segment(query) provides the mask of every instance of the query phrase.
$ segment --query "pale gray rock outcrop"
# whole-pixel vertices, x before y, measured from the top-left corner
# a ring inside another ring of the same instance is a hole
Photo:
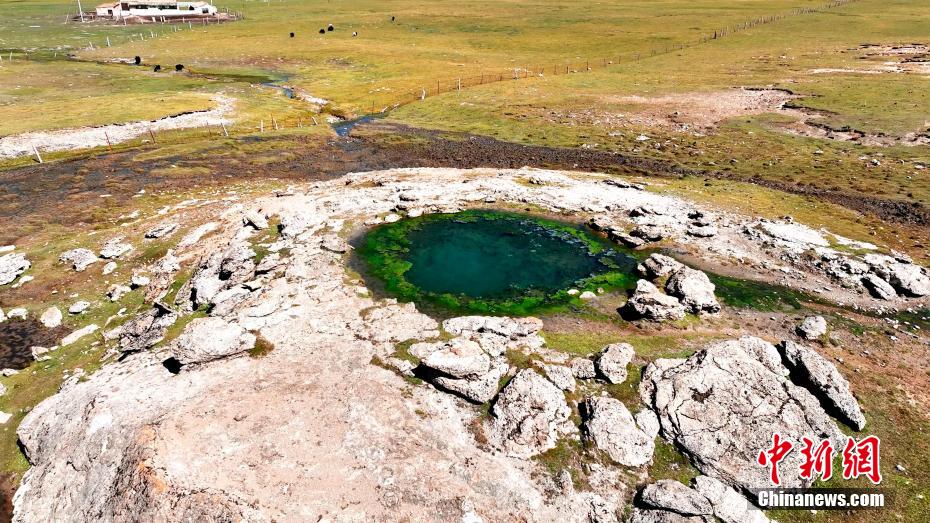
[[[630,412],[621,401],[610,397],[593,397],[586,400],[587,418],[584,425],[586,436],[600,449],[606,452],[614,462],[627,466],[639,467],[650,462],[655,450],[655,434],[649,434],[640,427]]]
[[[745,337],[713,344],[685,359],[659,359],[647,366],[640,387],[641,399],[658,414],[663,436],[681,448],[699,470],[741,489],[769,486],[768,470],[755,464],[759,451],[770,444],[773,432],[798,442],[802,436],[830,439],[837,449],[845,440],[843,434],[810,392],[793,384],[775,346],[758,338]],[[794,470],[800,465],[801,455],[790,454],[781,465],[784,470]],[[785,487],[799,487],[805,484],[798,476],[786,474],[782,478]]]
[[[244,213],[243,218],[243,225],[250,226],[256,230],[262,230],[268,228],[269,225],[267,216],[259,210],[253,209]]]
[[[25,255],[21,253],[8,253],[0,257],[0,285],[5,285],[12,282],[24,272],[30,268],[31,264],[27,259]]]
[[[156,302],[155,306],[148,311],[139,315],[120,326],[105,333],[105,338],[111,340],[118,340],[118,347],[121,352],[135,352],[149,349],[164,339],[167,329],[176,322],[179,317],[177,313],[161,303]]]
[[[82,338],[99,330],[99,326],[95,324],[89,324],[89,325],[74,331],[63,338],[58,344],[62,347],[73,344]]]
[[[659,253],[653,253],[645,260],[637,266],[638,272],[645,278],[652,281],[671,274],[684,267],[684,265],[673,258]]]
[[[897,297],[897,293],[893,287],[888,282],[873,274],[868,274],[862,277],[861,282],[866,289],[873,297],[884,300],[890,300]]]
[[[547,364],[542,366],[544,372],[546,376],[551,382],[564,391],[573,392],[576,388],[576,382],[572,370],[567,366]]]
[[[102,275],[106,275],[110,274],[116,270],[118,265],[115,261],[111,261],[107,263],[106,263],[102,269]]]
[[[817,340],[826,334],[828,326],[825,318],[821,316],[808,316],[795,328],[798,335],[807,340]]]
[[[844,420],[857,430],[862,430],[865,426],[866,420],[857,402],[850,389],[849,383],[839,371],[836,366],[812,349],[790,341],[783,341],[779,348],[789,368],[803,383],[808,384],[809,389],[824,402],[843,415]]]
[[[635,355],[635,349],[630,345],[626,343],[615,343],[605,347],[599,355],[596,361],[597,370],[612,384],[616,384],[624,382],[628,375],[627,366]]]
[[[544,341],[538,334],[543,325],[541,320],[533,317],[517,318],[481,316],[465,316],[447,319],[443,323],[443,328],[448,333],[475,341],[492,357],[502,356],[508,349],[538,349],[544,345]]]
[[[46,328],[54,328],[60,326],[62,321],[63,316],[60,310],[57,307],[53,306],[45,310],[40,317],[40,321]]]
[[[678,320],[685,317],[685,308],[677,298],[661,293],[657,287],[648,281],[640,279],[637,283],[636,288],[624,308],[632,317],[656,321]]]
[[[78,301],[69,306],[68,312],[71,314],[79,314],[85,311],[90,307],[90,303],[82,300],[83,301]]]
[[[170,351],[173,357],[182,364],[202,363],[235,355],[244,352],[253,348],[256,338],[240,326],[217,317],[197,318],[190,323],[175,341]]]
[[[888,268],[888,282],[901,294],[912,297],[921,297],[930,294],[930,279],[923,268],[917,265],[909,263],[893,263]]]
[[[486,434],[489,442],[495,447],[508,454],[516,457],[527,458],[555,447],[559,436],[573,429],[569,419],[571,411],[566,402],[563,392],[553,384],[532,370],[524,369],[517,373],[514,377],[500,393],[491,411],[492,419],[486,426]]]
[[[179,227],[179,223],[169,222],[167,223],[160,224],[150,229],[144,233],[144,237],[148,239],[155,239],[165,237],[175,232]]]
[[[455,378],[473,378],[487,373],[490,369],[491,362],[490,358],[481,348],[479,344],[473,341],[461,338],[456,338],[444,344],[438,350],[434,350],[421,361],[422,365]]]
[[[130,244],[123,242],[124,237],[120,236],[108,240],[102,247],[99,254],[101,258],[108,259],[115,259],[132,251],[134,247]]]
[[[716,479],[706,476],[699,476],[693,480],[694,484],[692,489],[674,480],[660,480],[643,488],[640,493],[639,501],[648,508],[637,508],[640,514],[631,518],[630,522],[711,522],[719,520],[725,523],[766,523],[770,521],[763,512],[752,507],[747,499],[730,487]]]
[[[592,379],[596,377],[596,366],[592,360],[585,358],[573,358],[570,362],[570,367],[575,378],[580,379]]]
[[[196,244],[206,235],[218,229],[219,225],[215,222],[208,222],[197,227],[189,232],[182,238],[178,244],[179,249],[187,248]]]
[[[728,485],[721,481],[709,476],[699,476],[694,479],[694,489],[705,496],[714,508],[714,515],[725,523],[766,523],[770,521],[763,512],[752,507],[746,498]]]
[[[682,267],[671,274],[665,286],[666,292],[670,295],[679,298],[680,302],[692,313],[714,313],[719,312],[720,306],[714,294],[715,287],[704,272],[686,267]]]
[[[493,399],[498,391],[500,380],[509,371],[509,366],[503,357],[493,362],[487,373],[472,377],[459,379],[445,376],[438,376],[432,381],[441,388],[459,395],[475,403],[485,403]]]
[[[107,292],[107,296],[110,300],[112,302],[118,301],[120,299],[126,294],[133,290],[128,286],[119,284],[114,284],[109,288]]]
[[[84,271],[88,266],[98,261],[97,256],[91,250],[84,248],[78,248],[63,252],[59,257],[59,261],[71,264],[72,267],[75,271],[80,272]]]
[[[651,507],[668,510],[686,516],[713,515],[713,507],[704,495],[675,480],[660,480],[643,488],[640,493],[640,498],[643,503]]]

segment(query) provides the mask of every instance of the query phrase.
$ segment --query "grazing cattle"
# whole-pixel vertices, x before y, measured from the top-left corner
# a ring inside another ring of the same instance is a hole
[[[161,70],[161,66],[159,65],[155,65],[153,71],[156,72],[160,72]]]
[[[134,64],[136,65],[140,65],[142,60],[140,56],[135,56],[134,59]]]
[[[319,34],[324,34],[326,33],[325,29],[321,28],[319,31]]]
[[[331,32],[334,31],[334,27],[333,24],[329,24],[327,30]]]
[[[290,38],[294,38],[295,37],[295,33],[294,32],[290,32]]]
[[[184,65],[182,64],[176,64],[175,66],[175,70],[176,72],[180,72],[183,71],[184,67]]]
[[[357,37],[358,33],[354,31],[352,34],[353,37]]]

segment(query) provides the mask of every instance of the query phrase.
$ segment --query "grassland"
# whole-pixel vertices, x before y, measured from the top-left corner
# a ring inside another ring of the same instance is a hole
[[[236,100],[231,139],[201,128],[164,134],[156,145],[143,138],[115,146],[114,153],[134,155],[131,170],[144,180],[174,179],[180,187],[132,200],[105,199],[64,221],[58,216],[31,218],[14,237],[31,258],[37,279],[28,286],[0,294],[3,308],[28,303],[33,311],[64,303],[51,292],[67,286],[83,296],[102,297],[102,283],[58,278],[57,253],[121,232],[116,215],[138,208],[148,213],[183,198],[217,196],[191,187],[201,184],[216,187],[238,170],[254,177],[233,188],[244,193],[281,185],[268,179],[286,170],[318,168],[299,153],[333,135],[324,122],[326,113],[351,117],[427,96],[391,111],[385,122],[443,131],[473,133],[516,143],[613,152],[693,172],[679,179],[648,179],[650,188],[741,212],[775,218],[788,214],[804,223],[892,247],[929,260],[930,230],[925,224],[897,222],[823,195],[875,198],[926,208],[930,202],[929,147],[874,147],[785,134],[792,115],[773,113],[731,117],[706,130],[688,133],[626,119],[644,108],[628,98],[686,94],[709,97],[736,87],[774,87],[794,92],[793,106],[817,113],[822,124],[896,136],[927,130],[930,109],[930,79],[920,74],[819,73],[816,69],[864,70],[882,61],[865,55],[860,44],[930,43],[930,12],[918,0],[863,0],[821,12],[790,17],[693,46],[715,30],[756,18],[821,5],[812,0],[699,0],[619,1],[596,4],[558,0],[460,3],[362,0],[357,2],[227,0],[217,4],[245,14],[244,21],[214,26],[64,24],[72,0],[22,0],[0,4],[0,135],[149,119],[212,107],[211,97],[219,93]],[[904,463],[908,473],[889,472],[889,482],[905,496],[897,515],[913,522],[925,514],[930,476],[926,439],[927,421],[901,389],[873,366],[868,378],[858,372],[853,380],[875,432],[887,441],[889,464]],[[0,471],[20,473],[28,466],[15,444],[14,426],[29,408],[56,390],[64,370],[99,366],[103,347],[98,334],[17,375],[0,379],[11,391],[0,400],[0,409],[16,415],[0,432]],[[614,341],[631,341],[642,359],[683,356],[717,334],[687,330],[664,336],[599,328],[589,333],[552,329],[547,322],[546,340],[551,348],[585,356]],[[11,216],[26,212],[40,193],[60,189],[61,206],[89,199],[85,181],[108,171],[104,150],[45,154],[48,162],[75,161],[70,177],[39,179],[27,192],[15,193],[0,184],[0,199]],[[673,447],[661,445],[653,477],[689,478],[694,472]],[[329,100],[320,115],[310,104],[283,96],[270,82]],[[70,321],[73,328],[94,321],[104,325],[116,306],[102,302],[94,316]],[[842,514],[778,514],[779,521],[836,521]],[[895,352],[880,332],[848,342]],[[515,75],[523,78],[455,90],[457,78],[505,79]],[[32,158],[0,162],[0,168],[17,174]],[[152,72],[154,63],[169,68],[185,63],[186,73]],[[405,142],[414,138],[384,134],[377,143]],[[113,193],[131,183],[127,177],[112,177]],[[144,68],[115,62],[139,55]],[[636,392],[628,386],[615,394],[633,402]],[[135,261],[155,256],[164,245],[154,245]],[[131,308],[142,305],[137,292],[126,299]],[[321,36],[317,31],[331,22],[337,30]],[[296,127],[315,116],[321,125]],[[273,119],[282,125],[270,139]],[[890,511],[875,521],[895,520]]]

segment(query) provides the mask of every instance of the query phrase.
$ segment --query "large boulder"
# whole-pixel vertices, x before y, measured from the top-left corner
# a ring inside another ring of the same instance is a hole
[[[920,297],[930,294],[930,280],[922,267],[908,263],[894,263],[888,266],[888,281],[898,292],[904,295],[914,297]]]
[[[45,310],[40,317],[40,321],[46,328],[54,328],[60,326],[63,318],[61,311],[55,305]]]
[[[194,319],[175,341],[170,352],[177,361],[182,364],[202,363],[238,354],[254,348],[256,337],[237,324],[230,323],[221,318],[212,317]]]
[[[599,355],[596,363],[597,369],[604,378],[609,382],[613,384],[621,383],[625,381],[628,375],[627,366],[635,355],[635,351],[633,347],[626,343],[617,343],[606,346]]]
[[[879,299],[888,300],[894,299],[898,295],[894,288],[888,282],[873,274],[868,274],[862,277],[861,282],[868,292],[874,297]]]
[[[652,281],[671,274],[685,266],[673,258],[659,253],[654,253],[641,263],[637,267],[638,272],[645,278]]]
[[[836,449],[846,442],[843,434],[810,392],[792,383],[776,346],[758,338],[746,337],[713,344],[685,359],[658,359],[646,367],[640,389],[642,400],[658,414],[663,435],[681,449],[701,471],[741,489],[770,486],[769,470],[756,464],[759,452],[770,445],[774,432],[797,442],[804,436],[816,439],[830,439]],[[800,453],[792,453],[780,464],[783,471],[797,470],[802,459]],[[782,474],[783,487],[802,487],[808,483],[794,474]]]
[[[0,285],[5,285],[14,281],[17,277],[28,269],[31,265],[24,254],[20,253],[10,253],[0,256]]]
[[[790,341],[783,341],[779,348],[789,368],[796,377],[804,383],[808,384],[808,388],[826,404],[835,411],[839,412],[847,423],[857,430],[861,430],[865,427],[866,421],[857,402],[850,389],[849,383],[833,364],[812,349]]]
[[[560,435],[569,431],[573,428],[569,420],[571,411],[561,390],[549,381],[530,369],[525,369],[518,372],[500,393],[491,411],[492,417],[486,428],[487,439],[495,447],[508,454],[516,457],[527,458],[554,448]]]
[[[587,437],[600,449],[606,452],[614,462],[627,466],[641,466],[650,462],[654,453],[656,433],[648,433],[637,422],[621,401],[610,397],[594,397],[586,400],[587,419],[584,425]]]
[[[537,334],[543,327],[542,321],[533,317],[518,318],[479,316],[465,316],[447,319],[443,323],[443,329],[450,334],[463,337],[477,342],[483,350],[493,357],[501,356],[509,349],[525,348],[536,349],[544,346],[544,340]]]
[[[640,279],[637,283],[636,288],[624,308],[627,314],[633,317],[656,321],[678,320],[685,317],[685,309],[678,299],[661,293],[657,287],[648,281]]]
[[[461,338],[456,338],[446,343],[437,350],[433,351],[424,358],[421,363],[425,366],[449,376],[456,378],[467,378],[480,376],[489,372],[491,361],[489,357],[476,342]]]
[[[720,306],[714,294],[715,287],[706,274],[700,271],[687,267],[683,267],[671,274],[665,286],[666,292],[670,295],[679,298],[680,302],[692,313],[714,313],[719,312]]]
[[[78,248],[63,252],[59,258],[59,262],[70,263],[73,269],[78,272],[82,272],[90,265],[99,260],[92,250],[84,248]]]
[[[798,335],[807,340],[815,340],[819,339],[826,334],[828,326],[825,318],[821,316],[808,316],[795,328]]]

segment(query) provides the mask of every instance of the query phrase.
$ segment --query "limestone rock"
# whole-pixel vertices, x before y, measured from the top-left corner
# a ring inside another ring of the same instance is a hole
[[[802,436],[830,439],[837,449],[845,442],[844,436],[813,395],[787,379],[788,371],[782,364],[781,356],[774,346],[758,338],[746,337],[713,344],[685,359],[659,359],[650,364],[644,372],[640,390],[641,399],[659,416],[663,436],[683,450],[699,470],[737,487],[746,489],[769,485],[768,470],[755,464],[759,451],[770,444],[773,432],[798,442]],[[796,470],[802,459],[798,453],[789,455],[781,464],[782,470]],[[783,474],[782,481],[786,487],[799,487],[805,484],[797,475]]]
[[[14,281],[20,275],[28,269],[31,265],[24,254],[20,253],[8,253],[0,257],[0,285],[5,285]]]
[[[150,229],[144,233],[144,237],[148,239],[155,239],[165,237],[175,232],[179,228],[179,224],[172,222],[169,222],[160,224]]]
[[[6,314],[9,319],[19,318],[20,319],[26,319],[29,313],[28,309],[21,307],[18,307],[8,310]]]
[[[61,311],[57,307],[53,306],[45,310],[40,317],[40,321],[46,328],[54,328],[60,326],[63,317]]]
[[[587,437],[591,439],[599,449],[603,450],[616,462],[623,465],[635,467],[645,465],[651,461],[655,449],[654,436],[649,435],[638,426],[634,418],[621,401],[610,397],[596,397],[586,400],[587,412],[587,419],[584,425]]]
[[[579,379],[592,379],[596,377],[596,368],[594,362],[585,358],[573,358],[570,363],[571,369],[574,376]]]
[[[678,299],[661,293],[657,287],[648,281],[640,279],[637,283],[636,288],[624,308],[626,312],[635,318],[639,318],[656,321],[677,320],[684,318],[685,314],[685,309]]]
[[[108,339],[118,339],[118,347],[121,352],[136,352],[148,349],[154,346],[163,339],[168,328],[176,322],[179,317],[177,313],[161,303],[157,302],[149,311],[139,315],[113,330],[106,332],[104,336]]]
[[[133,290],[128,286],[123,285],[119,284],[113,284],[109,289],[107,293],[107,297],[113,302],[117,301],[121,298],[126,294]]]
[[[803,338],[809,340],[815,340],[820,338],[827,333],[827,324],[826,319],[821,316],[808,316],[796,328],[797,334]]]
[[[433,382],[441,388],[457,394],[475,403],[485,403],[491,400],[497,394],[500,380],[509,371],[509,366],[503,359],[495,362],[485,374],[469,378],[459,379],[443,376],[436,377]]]
[[[106,242],[101,249],[99,254],[101,258],[108,259],[114,259],[130,252],[133,250],[133,246],[127,243],[123,243],[124,237],[120,236],[111,239]]]
[[[345,240],[336,235],[326,235],[321,241],[321,247],[325,250],[339,254],[347,253],[351,248],[351,247]]]
[[[59,256],[59,261],[63,262],[70,263],[75,271],[80,272],[84,271],[87,267],[98,260],[97,256],[90,250],[85,248],[78,248],[66,251]]]
[[[612,384],[616,384],[624,382],[628,376],[627,366],[635,355],[635,351],[633,347],[626,343],[617,343],[606,346],[599,355],[596,361],[597,370]]]
[[[73,332],[66,336],[60,341],[59,345],[63,347],[74,343],[80,339],[95,332],[99,329],[99,326],[95,324],[90,324]]]
[[[110,261],[103,266],[102,273],[104,275],[108,275],[115,271],[118,266],[116,262],[112,261]]]
[[[685,266],[673,258],[659,253],[654,253],[641,263],[637,267],[638,272],[645,278],[649,280],[654,281],[659,278],[669,275]]]
[[[489,371],[491,362],[489,356],[483,352],[478,343],[462,338],[456,338],[446,343],[443,347],[430,353],[421,363],[425,366],[455,378],[467,378],[481,376]]]
[[[561,365],[555,365],[547,364],[543,366],[543,370],[546,376],[551,382],[564,391],[574,392],[576,388],[576,384],[572,369]]]
[[[930,278],[925,273],[924,269],[920,266],[908,263],[892,263],[888,268],[889,277],[888,281],[898,292],[904,295],[914,297],[920,297],[930,294]]]
[[[666,284],[665,289],[668,294],[677,297],[680,301],[691,313],[714,313],[719,312],[720,306],[714,294],[715,287],[704,272],[687,267],[683,267],[672,273]]]
[[[90,307],[90,303],[82,300],[83,301],[78,301],[74,303],[69,307],[68,312],[71,314],[79,314],[85,311]]]
[[[735,490],[721,481],[710,476],[699,476],[694,479],[695,490],[704,496],[714,508],[714,515],[725,523],[769,523],[769,519],[763,512],[752,507],[747,499]]]
[[[262,230],[268,228],[269,224],[266,215],[260,211],[252,209],[246,212],[243,217],[243,225],[250,226],[256,230]]]
[[[659,227],[652,225],[639,225],[630,231],[630,235],[648,242],[657,242],[662,240],[665,236],[665,232]]]
[[[579,296],[580,299],[587,301],[591,300],[596,298],[598,296],[596,294],[590,291],[583,291]]]
[[[495,447],[512,456],[527,458],[555,447],[559,435],[571,429],[569,418],[571,412],[560,389],[532,370],[524,369],[519,372],[500,393],[491,411],[492,417],[486,431],[489,442]]]
[[[212,317],[194,319],[185,329],[172,346],[171,352],[175,359],[182,364],[202,363],[234,355],[252,349],[255,343],[255,336],[247,331],[237,324],[230,323],[221,318]]]
[[[857,430],[861,430],[865,427],[866,421],[857,402],[850,389],[849,383],[839,371],[836,366],[812,349],[790,341],[783,341],[779,348],[790,370],[796,374],[802,382],[810,384],[808,388],[823,401],[842,414],[846,421]]]
[[[150,278],[144,275],[140,274],[133,274],[131,278],[131,287],[134,288],[144,287],[148,286],[151,282]]]
[[[897,297],[897,293],[893,287],[888,282],[873,274],[868,274],[863,277],[861,281],[863,285],[873,297],[885,300],[890,300]]]
[[[702,225],[692,224],[687,227],[686,232],[688,235],[700,238],[707,238],[716,236],[719,232],[718,228],[713,225]]]
[[[674,480],[660,480],[643,488],[640,497],[643,503],[655,508],[669,510],[684,516],[713,515],[713,508],[707,498],[683,484]]]
[[[181,249],[192,246],[199,242],[203,237],[219,228],[219,225],[215,222],[208,222],[197,227],[189,232],[182,238],[178,244],[178,248]]]

